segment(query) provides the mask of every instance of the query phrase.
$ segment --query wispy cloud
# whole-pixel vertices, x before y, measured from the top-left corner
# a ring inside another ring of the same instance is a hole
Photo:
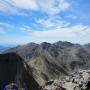
[[[43,1],[39,0],[40,1],[42,1],[38,4],[40,4],[41,10],[45,12],[50,15],[54,15],[61,12],[66,10],[69,9],[70,5],[69,1],[68,3],[67,0],[41,0]]]
[[[16,32],[22,33],[26,33],[30,32],[32,28],[28,26],[19,26],[15,27],[17,26],[12,24],[0,22],[0,34],[3,34],[1,35],[5,34],[9,34],[10,32],[10,34]]]
[[[13,5],[18,8],[25,9],[29,10],[29,9],[33,10],[37,10],[38,9],[37,0],[13,0],[9,1],[11,5]]]
[[[15,25],[11,25],[7,23],[0,22],[0,28],[5,30],[6,29],[7,30],[9,28],[13,28],[14,26]]]
[[[18,42],[22,44],[23,43],[27,43],[31,41],[38,42],[48,41],[50,42],[54,41],[53,42],[58,40],[60,39],[69,41],[70,40],[76,39],[74,41],[78,39],[76,38],[82,38],[86,40],[87,41],[86,39],[88,38],[86,37],[90,38],[89,36],[90,34],[90,27],[88,26],[86,26],[82,24],[77,24],[72,26],[66,27],[59,27],[58,25],[58,28],[49,28],[46,26],[45,28],[47,27],[47,29],[42,31],[34,30],[32,27],[28,26],[18,26],[15,30],[15,26],[10,24],[2,23],[0,23],[0,34],[6,35],[8,33],[16,32],[20,33],[24,33],[24,35],[16,36],[18,37],[14,36],[11,38],[12,35],[10,33],[10,37],[9,35],[8,37],[10,41],[13,39],[14,39],[13,43],[17,43],[15,42],[19,43]],[[85,42],[84,40],[83,42]]]
[[[64,28],[60,28],[51,30],[41,31],[33,31],[32,34],[30,33],[31,34],[23,38],[25,40],[26,38],[27,42],[33,41],[36,42],[44,42],[42,41],[54,42],[60,40],[69,41],[77,43],[87,43],[89,41],[90,35],[89,37],[90,33],[90,27],[89,26],[85,26],[81,24],[80,24],[73,26]],[[84,40],[81,40],[82,39]]]
[[[59,17],[54,17],[56,18],[52,17],[50,18],[44,19],[40,18],[42,19],[36,19],[36,22],[43,26],[44,28],[48,30],[49,29],[57,29],[63,27],[68,27],[70,24],[70,22],[68,22],[64,20],[63,20]]]
[[[33,32],[33,28],[29,26],[21,26],[23,27],[19,27],[19,31],[22,32],[29,34],[32,32]]]
[[[6,0],[0,0],[0,12],[8,13],[13,14],[11,13],[16,13],[17,11],[17,9]]]
[[[85,3],[80,3],[81,0],[77,1],[69,0],[0,0],[0,42],[15,43],[24,43],[33,42],[52,41],[63,40],[80,42],[81,41],[83,42],[90,41],[90,23],[89,19],[90,15],[86,15],[89,13],[87,6],[89,7],[90,5],[88,4],[87,3],[85,7],[84,4]],[[88,20],[84,19],[82,21],[81,16],[84,16],[88,18]],[[1,39],[2,37],[3,39],[3,40]],[[78,6],[77,4],[78,2]],[[75,2],[77,3],[74,3]],[[28,17],[25,17],[26,16]]]
[[[21,9],[22,11],[21,13],[23,13],[21,15],[26,13],[23,11],[24,10],[28,10],[28,12],[31,10],[37,11],[41,11],[51,15],[59,13],[62,11],[63,11],[67,10],[70,6],[70,4],[66,1],[68,0],[48,0],[50,1],[46,0],[0,0],[0,10],[1,12],[5,12],[11,14],[9,13],[14,14],[18,14]]]
[[[68,18],[75,19],[79,18],[75,15],[71,14],[66,17]]]
[[[24,41],[22,41],[22,42],[19,40],[18,43],[19,41],[22,43],[26,43],[30,42],[31,41],[35,42],[39,42],[39,43],[44,41],[53,42],[60,40],[69,41],[77,43],[87,43],[89,41],[90,35],[89,37],[90,33],[90,27],[89,26],[85,26],[81,24],[79,24],[74,26],[62,28],[50,30],[42,31],[37,31],[33,30],[30,32],[29,33],[27,36],[21,37],[19,38]],[[82,39],[84,40],[81,40]]]
[[[61,26],[61,28],[49,30],[43,31],[33,31],[32,36],[41,37],[41,38],[44,37],[72,37],[70,38],[78,36],[76,35],[78,34],[83,35],[85,32],[90,30],[90,28],[86,26],[79,24],[74,26],[63,28]]]
[[[79,44],[79,42],[83,43],[88,42],[87,37],[89,40],[90,36],[90,27],[88,26],[87,26],[80,24],[76,24],[76,25],[68,27],[60,27],[57,29],[50,29],[42,31],[32,30],[34,29],[29,26],[18,27],[18,31],[17,28],[15,31],[15,29],[10,31],[9,30],[9,29],[5,31],[5,29],[0,31],[0,32],[2,35],[3,33],[2,38],[4,38],[2,42],[2,40],[0,41],[1,43],[6,42],[8,42],[10,44],[21,44],[31,42],[35,42],[39,43],[44,41],[53,42],[60,40],[69,41],[77,43],[78,42]],[[14,35],[12,38],[12,35],[10,33],[14,32],[12,33],[16,32],[16,31],[21,34],[24,33],[24,35],[16,35],[18,36]],[[83,39],[83,41],[78,40],[80,39]],[[6,33],[9,31],[9,35]],[[9,26],[8,28],[10,28]]]
[[[8,29],[10,29],[14,26],[10,26],[12,25],[5,23],[1,23],[0,21],[0,35],[6,34]]]

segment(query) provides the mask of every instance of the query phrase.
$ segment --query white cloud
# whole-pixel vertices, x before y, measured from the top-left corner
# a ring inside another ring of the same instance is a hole
[[[12,29],[16,27],[15,26],[11,24],[7,23],[0,22],[0,35],[6,35],[12,31],[14,30]]]
[[[81,41],[81,43],[90,42],[90,28],[89,26],[85,26],[81,24],[79,24],[72,26],[68,27],[64,27],[64,28],[61,27],[57,29],[53,29],[41,31],[33,30],[31,27],[27,26],[19,27],[18,28],[17,32],[22,33],[22,32],[26,33],[26,34],[15,36],[14,34],[13,38],[11,34],[9,34],[9,36],[5,34],[2,36],[4,39],[0,41],[1,43],[4,42],[8,42],[10,45],[10,43],[13,44],[11,43],[16,44],[24,44],[30,42],[35,42],[39,43],[44,41],[53,42],[60,40],[75,42],[76,44],[76,42],[80,43]],[[15,31],[16,30],[12,30],[12,31],[11,33]],[[4,33],[3,31],[0,33]],[[82,40],[82,41],[79,40],[83,39]]]
[[[30,0],[25,1],[27,0],[0,0],[0,12],[4,12],[5,13],[18,15],[23,16],[27,16],[28,14],[28,13],[24,11],[28,9],[33,9],[33,10],[37,7],[35,7],[33,2],[35,1],[33,0],[30,1]]]
[[[11,13],[16,13],[17,11],[17,9],[11,5],[10,4],[7,0],[0,0],[0,12],[8,13],[13,14]]]
[[[41,19],[43,18],[39,19],[34,20],[37,21],[35,22],[39,24],[46,29],[57,29],[62,27],[66,27],[70,25],[70,23],[64,20],[63,20],[59,17],[53,17],[46,19]]]
[[[40,42],[39,43],[44,41],[53,42],[60,40],[69,41],[77,43],[78,43],[82,42],[80,43],[90,42],[90,38],[89,40],[90,36],[90,27],[82,25],[83,24],[77,24],[77,25],[69,27],[62,28],[50,30],[43,31],[39,31],[31,30],[33,31],[29,33],[31,34],[26,35],[28,36],[21,37],[21,40],[24,40],[20,43],[36,42]],[[82,39],[84,40],[81,40]]]
[[[10,29],[8,28],[13,28],[15,26],[7,23],[0,22],[0,29],[5,30]]]
[[[5,23],[0,22],[0,35],[7,34],[7,31],[8,29],[14,27],[12,25]]]
[[[32,28],[29,26],[21,26],[23,27],[19,27],[19,31],[26,33],[30,33],[33,32]]]
[[[50,19],[39,19],[35,21],[40,24],[44,27],[49,28],[49,27],[53,27],[54,24],[53,23]]]
[[[20,12],[20,8],[22,10],[29,10],[28,11],[29,13],[31,9],[32,10],[41,11],[46,13],[50,15],[54,15],[61,12],[61,11],[65,11],[66,10],[70,7],[70,3],[67,2],[67,0],[0,0],[0,10],[1,12],[5,12],[11,14],[15,14],[19,15],[21,14],[16,14],[18,13],[23,13],[21,15],[26,13],[24,11],[22,12],[23,11]]]
[[[75,15],[71,14],[66,17],[73,19],[75,19],[79,18]]]
[[[63,27],[56,29],[49,30],[43,31],[33,31],[32,36],[39,37],[39,38],[48,37],[76,37],[79,32],[82,36],[84,31],[85,34],[84,28],[86,31],[87,29],[87,27],[80,24],[81,25],[76,25],[71,27],[61,28]]]
[[[61,27],[60,25],[60,28],[57,24],[58,28],[57,27],[55,28],[48,28],[48,26],[46,26],[47,29],[43,31],[33,30],[33,28],[29,26],[17,26],[16,30],[15,27],[15,26],[11,24],[5,23],[0,23],[0,29],[1,31],[0,32],[8,32],[13,31],[14,33],[15,30],[19,32],[24,32],[33,37],[41,38],[50,37],[74,37],[78,36],[79,33],[80,36],[84,36],[90,34],[90,27],[88,26],[84,26],[86,25],[78,24],[73,26],[65,27]],[[53,25],[54,24],[50,25],[53,26]],[[49,23],[51,23],[50,21]]]
[[[61,12],[61,11],[65,11],[66,10],[70,7],[70,3],[67,2],[67,0],[41,0],[43,1],[39,1],[41,2],[39,3],[42,11],[43,11],[50,15],[54,15]]]
[[[10,3],[11,4],[19,8],[25,9],[29,9],[36,10],[38,9],[37,0],[12,0],[10,1],[8,0]]]
[[[12,35],[15,31],[15,36],[17,32],[18,35],[18,32],[21,37],[20,33],[21,34],[25,35],[23,34],[28,35],[29,33],[29,36],[31,32],[32,34],[33,30],[32,27],[23,25],[19,26],[17,26],[13,24],[6,23],[0,22],[0,35],[9,35],[7,36],[11,35],[12,37]]]

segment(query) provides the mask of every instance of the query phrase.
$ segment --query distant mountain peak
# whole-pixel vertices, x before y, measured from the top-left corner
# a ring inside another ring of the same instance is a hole
[[[31,43],[26,44],[28,45],[39,45],[37,43],[31,42]]]
[[[51,43],[45,42],[44,42],[40,44],[43,49],[48,49],[51,45]]]
[[[66,41],[59,41],[55,43],[54,44],[54,45],[62,49],[69,48],[67,47],[72,47],[74,44],[71,43]]]

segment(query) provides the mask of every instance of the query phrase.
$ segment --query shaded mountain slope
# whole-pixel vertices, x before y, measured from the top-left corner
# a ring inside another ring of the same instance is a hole
[[[55,59],[52,59],[54,58],[47,53],[47,55],[43,55],[40,56],[36,58],[29,61],[28,60],[28,65],[32,67],[32,72],[34,77],[40,85],[42,85],[46,82],[45,81],[51,80],[49,79],[54,79],[60,76],[61,75],[68,75],[68,72],[66,70],[66,68],[65,68],[61,65],[59,61],[55,61]],[[44,52],[42,53],[44,54]]]
[[[90,49],[88,45],[88,50],[85,45],[75,44],[68,42],[64,41],[66,42],[59,41],[57,42],[56,42],[52,44],[50,43],[44,42],[40,44],[30,43],[26,45],[20,46],[13,49],[8,50],[7,52],[15,52],[21,56],[27,63],[31,68],[32,66],[32,73],[35,79],[40,83],[41,81],[44,82],[45,80],[49,80],[55,78],[73,71],[73,70],[84,69],[88,69],[86,68],[90,69],[90,55],[89,51]],[[40,77],[42,78],[39,78]]]
[[[5,53],[12,52],[14,52],[18,54],[25,60],[30,60],[30,57],[31,59],[34,55],[35,57],[35,52],[38,46],[38,44],[32,43],[28,43],[30,44],[14,47],[16,48],[12,48],[10,49],[5,51]]]
[[[32,76],[31,77],[31,73],[30,75],[31,71],[27,64],[22,60],[23,59],[16,54],[14,53],[8,53],[6,54],[0,54],[0,88],[2,88],[6,85],[11,84],[9,83],[13,83],[18,84],[16,85],[20,88],[25,88],[25,90],[40,90],[38,88],[39,86]]]

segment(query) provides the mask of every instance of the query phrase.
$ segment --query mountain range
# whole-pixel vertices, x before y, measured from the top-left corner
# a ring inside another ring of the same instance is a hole
[[[33,43],[29,43],[25,45],[18,46],[14,48],[8,50],[3,53],[8,53],[13,52],[17,54],[26,62],[29,67],[30,68],[31,68],[32,75],[36,81],[37,81],[39,85],[43,85],[46,81],[51,80],[57,78],[58,78],[63,75],[67,75],[71,73],[76,70],[81,69],[90,69],[90,44],[82,45],[78,44],[74,44],[66,41],[59,41],[52,44],[47,42],[44,42],[40,44]]]

